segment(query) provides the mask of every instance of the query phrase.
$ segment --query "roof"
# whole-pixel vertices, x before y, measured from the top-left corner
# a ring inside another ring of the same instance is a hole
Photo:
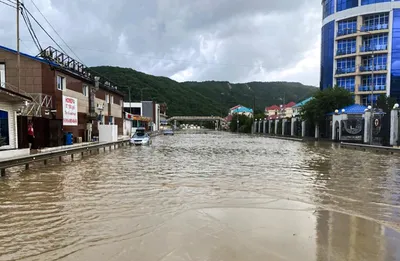
[[[278,110],[280,107],[276,105],[271,105],[273,106],[266,107],[265,111],[266,110]]]
[[[253,110],[245,107],[240,107],[234,110],[233,109],[233,113],[253,113]]]
[[[46,60],[45,59],[34,56],[32,56],[22,52],[20,52],[20,55],[24,57],[38,61],[44,63],[48,64],[52,66],[60,68],[61,66],[53,62]],[[16,54],[17,54],[17,51],[13,49],[3,46],[0,45],[0,49]]]
[[[342,110],[344,109],[345,110],[344,113],[347,114],[363,114],[365,113],[365,109],[367,109],[367,107],[363,105],[355,104],[348,106],[338,110],[339,111],[338,114],[342,114]],[[335,113],[333,112],[329,113],[326,115],[332,115]]]
[[[289,102],[288,104],[284,105],[284,108],[290,108],[296,105],[296,103],[294,102]]]
[[[233,116],[234,115],[228,115],[225,119],[226,122],[230,122],[232,120]]]
[[[73,72],[63,67],[58,64],[48,60],[38,57],[34,56],[21,52],[20,51],[20,56],[24,57],[52,66],[65,73],[71,74],[69,75],[73,77],[78,77],[79,79],[83,79],[84,81],[88,81],[88,79],[84,78]],[[122,96],[124,96],[125,95],[121,92],[117,90],[112,89],[105,86],[100,85],[100,88],[108,91],[113,92]],[[3,46],[0,45],[0,50],[2,50],[10,52],[17,55],[17,51],[13,49]]]
[[[312,97],[310,97],[300,102],[293,106],[294,107],[302,107],[303,106],[311,100],[314,98]]]
[[[243,106],[239,104],[240,105],[233,106],[235,107],[230,108],[230,110],[234,110],[240,107],[244,107]]]
[[[31,102],[32,100],[32,98],[26,96],[13,91],[5,88],[1,88],[0,86],[0,100],[5,101],[15,102],[22,101],[27,101]]]

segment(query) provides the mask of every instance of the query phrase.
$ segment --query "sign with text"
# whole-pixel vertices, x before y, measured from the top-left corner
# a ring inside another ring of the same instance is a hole
[[[66,126],[78,126],[78,102],[76,98],[72,98],[67,96],[63,96],[63,125]]]

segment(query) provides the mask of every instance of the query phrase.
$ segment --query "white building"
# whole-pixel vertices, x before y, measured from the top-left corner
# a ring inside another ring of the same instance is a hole
[[[32,101],[32,99],[4,88],[0,88],[0,159],[29,154],[29,149],[16,150],[18,149],[17,112],[26,107],[28,103]]]

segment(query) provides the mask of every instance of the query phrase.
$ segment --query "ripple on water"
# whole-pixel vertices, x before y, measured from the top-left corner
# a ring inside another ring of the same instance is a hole
[[[385,248],[391,250],[390,244],[399,242],[396,230],[400,229],[400,159],[362,152],[337,149],[335,145],[295,142],[211,132],[207,134],[178,134],[172,137],[156,137],[151,147],[128,147],[62,165],[53,164],[45,168],[32,169],[21,175],[16,174],[0,181],[0,260],[70,260],[129,260],[134,256],[138,260],[171,260],[185,250],[190,257],[183,254],[182,260],[208,260],[250,260],[280,257],[295,260],[276,245],[281,239],[292,243],[296,253],[305,260],[326,260],[328,256],[317,259],[319,251],[327,253],[325,226],[330,223],[340,240],[331,242],[338,248],[336,259],[346,252],[339,241],[347,242],[346,234],[340,237],[344,227],[355,227],[356,231],[365,235],[360,244],[369,246],[372,258]],[[363,246],[353,248],[355,257],[373,260],[362,256]],[[264,230],[274,231],[272,221],[281,231],[281,236]],[[303,245],[313,257],[297,248],[296,244]],[[235,259],[242,255],[233,250],[239,247],[247,258]],[[168,245],[162,245],[159,240],[166,242],[175,247],[169,254]],[[375,243],[385,237],[388,245]],[[285,227],[280,225],[284,220],[292,225]],[[386,253],[387,260],[397,260]],[[193,248],[188,242],[200,244]],[[290,239],[284,237],[285,232],[290,234]],[[252,242],[248,244],[238,238]],[[212,243],[219,248],[215,251]]]

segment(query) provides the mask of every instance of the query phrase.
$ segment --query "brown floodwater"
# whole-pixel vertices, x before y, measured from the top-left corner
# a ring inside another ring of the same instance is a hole
[[[151,147],[126,147],[113,151],[85,157],[74,162],[52,163],[45,167],[38,164],[28,171],[20,172],[17,168],[0,180],[0,260],[83,260],[87,261],[108,260],[172,261],[185,260],[213,261],[300,260],[320,261],[331,260],[400,260],[400,157],[341,149],[332,144],[304,143],[214,132],[193,134],[187,133],[155,137]]]

